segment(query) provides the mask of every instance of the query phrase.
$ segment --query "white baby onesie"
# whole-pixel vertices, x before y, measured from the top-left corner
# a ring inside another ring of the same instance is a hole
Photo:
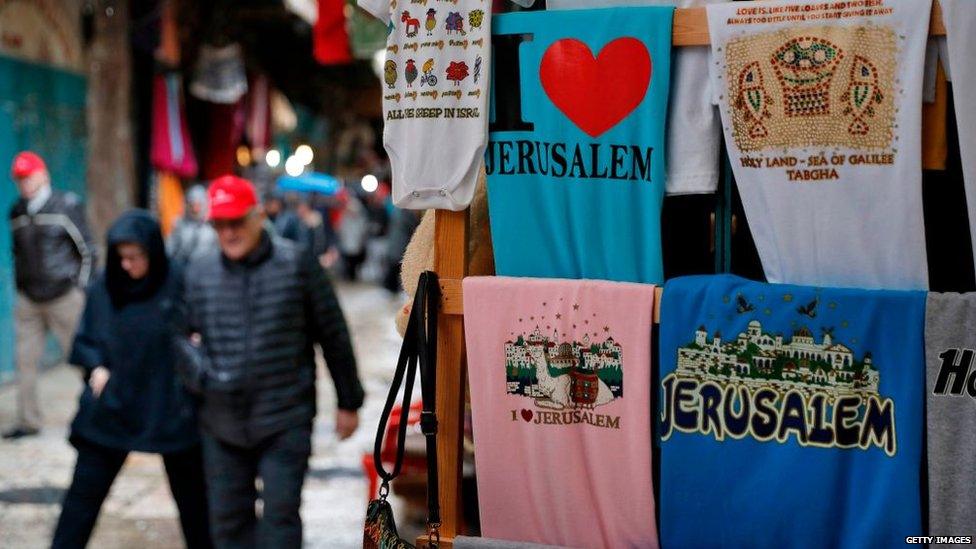
[[[717,90],[728,152],[748,220],[768,282],[821,286],[899,289],[927,289],[928,281],[921,189],[921,112],[924,64],[931,0],[886,0],[878,2],[767,1],[708,5],[708,19],[713,55],[713,90]]]
[[[491,4],[490,0],[357,0],[361,7],[390,26],[384,68],[383,85],[384,144],[391,161],[394,204],[400,208],[461,210],[467,207],[473,196],[487,142]]]
[[[667,128],[667,167],[666,192],[670,195],[707,193],[716,192],[719,175],[721,128],[718,112],[712,101],[708,71],[709,46],[675,47],[673,54]],[[548,0],[547,8],[552,10],[636,6],[673,5],[680,8],[699,7],[726,0]]]

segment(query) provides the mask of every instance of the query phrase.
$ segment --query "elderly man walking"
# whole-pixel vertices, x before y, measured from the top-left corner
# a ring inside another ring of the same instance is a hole
[[[220,249],[192,261],[187,270],[183,309],[185,317],[176,340],[179,366],[188,387],[201,397],[200,417],[212,532],[216,547],[300,547],[302,543],[301,492],[311,450],[312,423],[316,410],[314,343],[320,346],[336,389],[338,409],[336,430],[341,439],[355,431],[363,394],[345,320],[328,278],[312,254],[297,244],[272,235],[264,228],[265,217],[250,181],[226,175],[214,181],[209,188],[211,222],[216,231]],[[263,513],[260,520],[255,516],[256,478],[262,478]]]
[[[87,285],[96,261],[95,250],[85,219],[81,202],[75,194],[52,190],[49,173],[43,160],[33,152],[25,151],[15,156],[10,175],[17,186],[20,197],[9,212],[9,222],[12,232],[14,262],[17,296],[15,319],[16,335],[16,358],[18,374],[18,424],[2,435],[8,440],[36,434],[41,426],[41,415],[36,388],[37,372],[48,331],[53,332],[63,351],[67,354],[84,304],[84,293],[81,288]]]

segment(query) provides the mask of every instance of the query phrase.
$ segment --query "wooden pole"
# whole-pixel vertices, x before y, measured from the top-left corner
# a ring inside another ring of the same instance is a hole
[[[135,175],[132,126],[131,121],[131,72],[128,0],[98,3],[94,16],[94,38],[89,49],[87,111],[89,134],[89,156],[87,179],[89,193],[88,210],[92,228],[99,242],[109,226],[123,210],[132,205],[135,187]]]
[[[440,530],[442,547],[449,548],[462,523],[463,512],[460,486],[461,476],[465,386],[465,349],[463,317],[456,314],[450,314],[441,306],[438,321],[436,411],[439,425],[437,439],[438,456],[439,495],[442,523]],[[467,239],[469,215],[468,210],[457,212],[438,209],[435,213],[435,270],[441,279],[449,281],[446,286],[459,287],[459,281],[467,274]],[[418,540],[418,545],[426,544],[425,536]],[[461,294],[452,292],[444,296]],[[448,289],[442,283],[442,291]]]

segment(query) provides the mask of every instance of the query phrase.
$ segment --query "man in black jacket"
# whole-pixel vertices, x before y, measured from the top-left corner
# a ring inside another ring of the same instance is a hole
[[[37,371],[48,330],[53,332],[64,352],[68,352],[84,303],[84,293],[81,288],[87,285],[96,261],[95,248],[86,224],[81,201],[73,194],[52,190],[46,163],[37,155],[26,150],[15,157],[10,173],[18,188],[20,198],[9,211],[9,222],[12,232],[17,298],[15,318],[16,330],[16,357],[18,372],[18,425],[3,434],[4,438],[13,439],[36,434],[41,424],[41,414],[37,399],[36,384]]]
[[[193,260],[187,269],[182,324],[177,336],[178,366],[189,389],[201,396],[200,418],[214,542],[219,547],[300,547],[303,540],[300,515],[301,490],[311,449],[312,421],[316,411],[314,343],[319,343],[336,389],[338,403],[337,432],[341,439],[350,436],[358,424],[358,409],[364,400],[347,328],[336,296],[323,270],[304,249],[264,230],[264,216],[250,182],[230,175],[215,179],[209,190],[211,223],[217,231],[220,250]],[[256,477],[263,478],[263,514],[260,522],[255,517]]]

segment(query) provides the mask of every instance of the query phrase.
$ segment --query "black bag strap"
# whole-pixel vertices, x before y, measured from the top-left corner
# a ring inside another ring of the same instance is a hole
[[[399,475],[403,459],[410,401],[417,370],[420,370],[423,408],[420,421],[420,426],[426,441],[428,515],[427,519],[429,536],[436,533],[440,525],[436,438],[438,424],[435,411],[436,380],[437,314],[440,298],[440,289],[436,272],[426,271],[421,274],[389,394],[379,422],[374,448],[374,465],[383,482],[380,489],[380,498],[385,500],[389,491],[389,482]],[[392,472],[387,472],[382,464],[381,451],[387,424],[402,385],[403,391],[401,406],[403,416],[398,427],[396,455]]]

